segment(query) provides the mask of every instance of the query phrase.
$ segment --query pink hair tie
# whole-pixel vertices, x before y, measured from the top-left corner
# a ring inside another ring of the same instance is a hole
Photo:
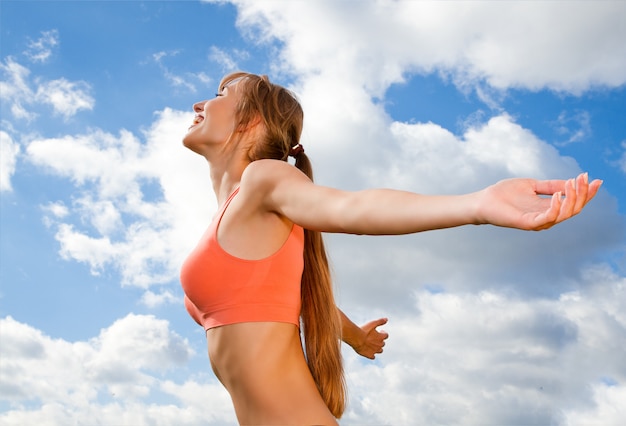
[[[293,157],[295,157],[304,152],[304,148],[303,148],[302,144],[298,143],[290,149],[289,155]]]

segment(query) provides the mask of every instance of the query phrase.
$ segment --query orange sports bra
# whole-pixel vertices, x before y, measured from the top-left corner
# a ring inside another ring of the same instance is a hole
[[[239,190],[238,187],[228,198],[193,251],[189,255],[182,266],[180,278],[185,295],[185,306],[192,318],[207,330],[211,328],[235,323],[264,321],[292,323],[299,327],[299,320],[301,304],[300,295],[300,286],[303,269],[304,229],[294,224],[291,232],[281,248],[271,256],[258,260],[248,260],[235,257],[222,249],[217,240],[217,230],[226,209]]]

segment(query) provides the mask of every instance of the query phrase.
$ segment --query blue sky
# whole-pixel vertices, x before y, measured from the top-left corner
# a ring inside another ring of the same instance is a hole
[[[327,236],[340,305],[357,323],[387,315],[390,337],[384,354],[375,361],[360,359],[344,347],[351,401],[342,424],[586,424],[612,424],[625,415],[626,375],[623,349],[626,345],[626,46],[626,2],[344,2],[6,1],[0,2],[1,145],[0,167],[0,422],[4,424],[138,424],[235,424],[227,395],[211,372],[202,331],[184,311],[178,275],[180,264],[207,225],[216,206],[204,161],[183,148],[180,140],[192,119],[191,104],[212,96],[222,74],[237,69],[263,73],[296,91],[306,111],[303,143],[313,161],[318,183],[342,188],[393,187],[425,193],[461,193],[475,190],[506,177],[568,178],[584,170],[605,181],[601,191],[581,215],[547,232],[531,233],[486,227],[469,227],[402,237]]]

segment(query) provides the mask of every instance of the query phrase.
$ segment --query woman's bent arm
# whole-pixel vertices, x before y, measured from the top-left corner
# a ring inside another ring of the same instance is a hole
[[[364,357],[371,359],[375,359],[375,355],[383,352],[383,348],[388,337],[388,333],[382,331],[378,331],[377,327],[381,326],[387,323],[387,318],[382,318],[371,321],[360,327],[353,322],[337,307],[341,319],[342,327],[342,340],[353,348],[355,352]]]

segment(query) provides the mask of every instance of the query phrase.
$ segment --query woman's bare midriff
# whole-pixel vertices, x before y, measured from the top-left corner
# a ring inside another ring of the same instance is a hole
[[[299,330],[294,324],[271,322],[251,322],[222,326],[207,330],[208,351],[213,371],[231,395],[239,423],[243,425],[263,424],[318,425],[337,425],[336,421],[321,398],[304,358]]]

